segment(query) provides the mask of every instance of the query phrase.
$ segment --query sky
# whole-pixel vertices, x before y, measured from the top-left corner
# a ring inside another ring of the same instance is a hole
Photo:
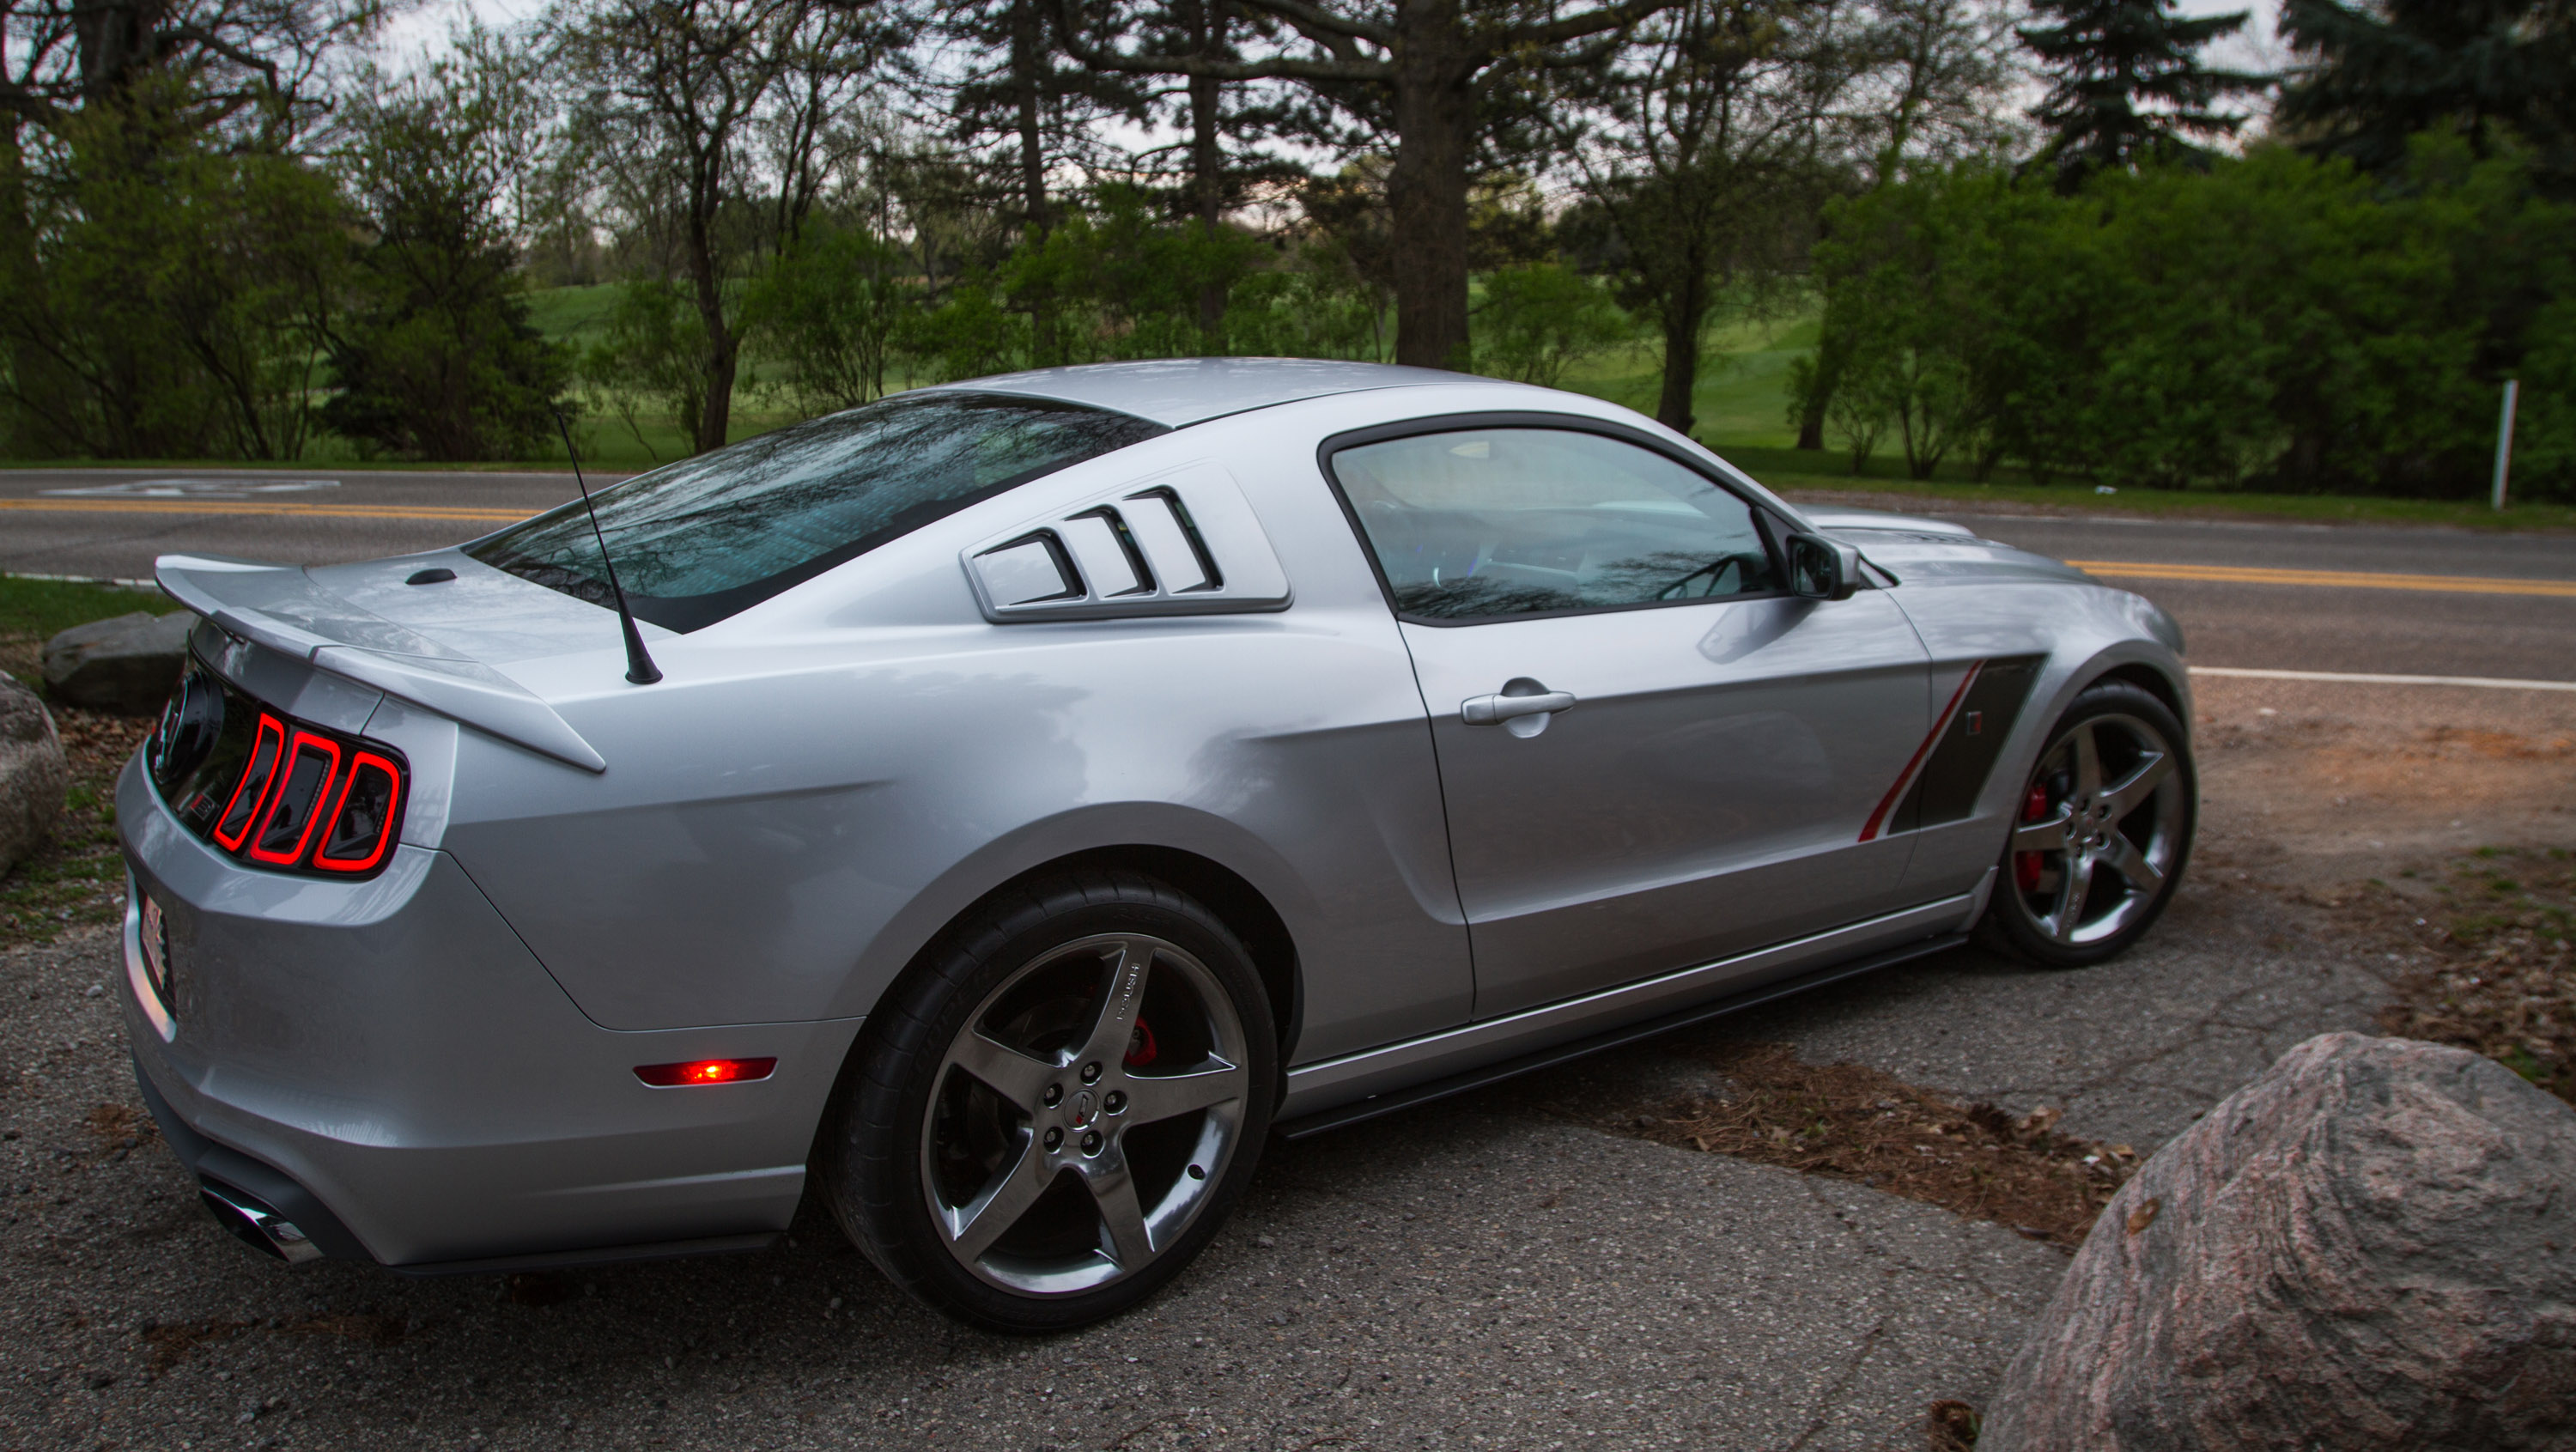
[[[544,8],[547,0],[412,0],[407,4],[397,0],[398,11],[385,32],[380,48],[388,65],[404,70],[417,59],[443,47],[447,35],[470,15],[496,28],[535,18]],[[2281,0],[2180,0],[2178,8],[2185,14],[2200,15],[2250,11],[2250,21],[2240,34],[2212,49],[2212,62],[2249,70],[2279,70],[2288,57],[2273,33]]]

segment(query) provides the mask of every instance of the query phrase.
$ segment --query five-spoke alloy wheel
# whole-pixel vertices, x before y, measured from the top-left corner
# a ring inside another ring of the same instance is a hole
[[[1985,925],[1987,939],[2043,966],[2080,968],[2114,956],[2141,937],[2169,899],[2188,857],[2195,817],[2196,785],[2182,726],[2160,700],[2132,684],[2100,683],[2081,694],[2056,726],[2023,789]]]
[[[919,966],[870,1025],[824,1155],[825,1182],[845,1229],[895,1280],[929,1303],[1000,1330],[1051,1331],[1117,1313],[1169,1279],[1210,1237],[1251,1170],[1275,1090],[1276,1041],[1264,988],[1240,942],[1202,905],[1153,880],[1122,874],[1051,883],[973,921],[952,948]]]

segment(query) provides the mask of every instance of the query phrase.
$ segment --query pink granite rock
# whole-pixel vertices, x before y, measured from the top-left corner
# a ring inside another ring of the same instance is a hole
[[[1982,1429],[1979,1452],[2206,1452],[2576,1448],[2576,1111],[2483,1056],[2423,1042],[2331,1033],[2303,1043],[2153,1156],[2100,1216],[2043,1316],[2011,1364]]]

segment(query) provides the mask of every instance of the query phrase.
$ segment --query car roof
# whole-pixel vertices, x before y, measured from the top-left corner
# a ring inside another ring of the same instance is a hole
[[[1330,360],[1226,357],[1172,359],[1048,368],[940,385],[946,391],[1020,394],[1110,409],[1176,428],[1250,410],[1329,395],[1397,387],[1480,382],[1471,376],[1435,369]]]

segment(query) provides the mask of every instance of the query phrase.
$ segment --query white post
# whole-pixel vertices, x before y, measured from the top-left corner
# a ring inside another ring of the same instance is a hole
[[[2505,382],[2494,464],[2491,507],[2497,511],[2503,510],[2506,502],[2512,439],[2518,392],[2518,379]]]

